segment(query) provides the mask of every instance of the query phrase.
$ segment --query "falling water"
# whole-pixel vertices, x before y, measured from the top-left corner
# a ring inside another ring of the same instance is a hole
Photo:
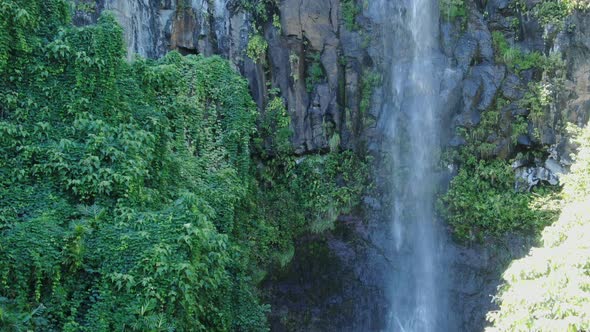
[[[395,269],[391,277],[391,311],[389,316],[388,331],[453,331],[448,305],[447,283],[449,279],[444,262],[444,230],[439,227],[434,210],[435,191],[439,182],[436,170],[440,150],[441,114],[444,107],[440,104],[441,74],[445,71],[444,58],[440,55],[438,37],[438,0],[378,0],[378,6],[383,16],[383,39],[389,76],[386,80],[386,111],[390,118],[388,132],[393,143],[391,149],[393,169],[392,194],[392,259]]]

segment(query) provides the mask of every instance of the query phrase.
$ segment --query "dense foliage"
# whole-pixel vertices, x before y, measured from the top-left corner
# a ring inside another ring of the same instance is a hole
[[[514,173],[509,163],[501,160],[486,161],[470,158],[461,168],[458,174],[452,181],[450,189],[441,199],[442,209],[458,240],[481,240],[485,236],[492,235],[496,236],[515,231],[533,231],[541,229],[551,221],[553,213],[544,207],[539,197],[546,194],[547,189],[539,188],[540,193],[523,193],[514,190]]]
[[[259,25],[272,19],[274,21],[276,16],[278,15],[278,10],[279,0],[238,0],[236,3],[245,11],[251,14],[256,22],[255,23]]]
[[[517,73],[539,66],[543,63],[544,59],[543,55],[538,52],[525,53],[518,48],[509,44],[501,31],[494,31],[492,34],[493,43],[496,55],[496,61],[499,63],[504,63],[512,70]]]
[[[451,22],[460,18],[464,19],[467,15],[467,7],[464,0],[439,0],[440,17],[446,21],[451,21]]]
[[[528,256],[512,263],[503,276],[505,282],[496,301],[500,304],[500,310],[489,313],[488,318],[494,325],[486,331],[590,331],[590,129],[586,128],[579,140],[581,148],[569,175],[565,178],[564,197],[566,204],[558,221],[543,231],[542,246],[531,250]]]
[[[526,15],[531,14],[543,25],[552,25],[560,29],[564,28],[565,18],[570,15],[575,11],[585,11],[590,10],[590,2],[587,0],[545,0],[532,2],[528,2],[521,0],[513,0],[511,6]]]
[[[464,146],[446,151],[443,163],[453,164],[459,167],[458,173],[452,180],[448,189],[439,199],[438,209],[450,225],[457,240],[462,241],[481,241],[487,236],[499,236],[511,232],[537,232],[554,220],[557,209],[554,201],[559,198],[554,194],[554,189],[542,186],[533,188],[531,192],[516,190],[515,174],[510,161],[499,156],[498,145],[488,140],[503,127],[500,112],[507,102],[499,97],[494,107],[484,112],[480,124],[470,129],[458,128],[458,134],[465,142]],[[516,144],[518,137],[528,133],[528,124],[524,118],[519,117],[511,120],[510,127],[511,144]],[[533,158],[539,151],[529,150],[514,156],[518,158]]]
[[[361,8],[357,4],[355,0],[341,0],[342,16],[343,21],[346,28],[351,31],[357,30],[360,27],[357,23],[357,17],[361,12]]]
[[[97,25],[80,28],[69,26],[69,3],[64,0],[13,0],[0,3],[0,154],[0,320],[0,329],[8,331],[34,330],[43,331],[258,331],[267,329],[265,314],[269,308],[259,302],[256,286],[270,264],[286,264],[293,254],[293,238],[306,231],[330,228],[337,215],[352,208],[362,187],[364,163],[351,153],[337,152],[298,159],[290,155],[290,126],[282,99],[276,97],[260,116],[249,95],[247,84],[222,58],[184,57],[174,51],[159,61],[136,59],[132,64],[126,62],[121,29],[110,15],[102,15]],[[259,159],[253,158],[252,142]]]
[[[563,90],[565,78],[565,64],[558,53],[549,56],[536,52],[524,52],[513,42],[507,40],[503,32],[493,30],[492,35],[496,63],[505,65],[509,72],[521,76],[524,71],[530,71],[540,78],[529,83],[521,99],[511,101],[497,95],[493,105],[481,113],[481,119],[477,125],[468,125],[457,128],[456,137],[462,141],[460,147],[448,149],[444,164],[458,166],[458,175],[453,179],[447,192],[440,197],[439,210],[452,227],[456,238],[462,241],[482,240],[485,236],[499,236],[512,232],[539,232],[556,218],[558,198],[555,194],[556,188],[545,187],[541,184],[528,191],[519,190],[512,167],[513,162],[531,165],[547,158],[547,148],[543,146],[541,137],[546,130],[563,133],[565,120],[557,118],[550,118],[554,103]],[[511,108],[523,109],[522,113],[510,112]],[[530,141],[522,146],[519,140]],[[503,135],[510,140],[500,140]]]

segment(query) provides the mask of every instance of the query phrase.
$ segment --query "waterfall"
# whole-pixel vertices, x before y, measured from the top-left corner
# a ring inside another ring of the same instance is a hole
[[[392,180],[391,247],[394,270],[390,278],[391,306],[387,331],[454,331],[448,293],[449,273],[445,268],[445,231],[438,221],[434,210],[436,189],[440,182],[436,169],[439,160],[444,107],[440,102],[441,78],[447,66],[439,46],[439,12],[437,0],[379,0],[377,6],[382,18],[386,74],[384,90],[386,97],[385,110],[389,119],[388,135],[391,143]]]

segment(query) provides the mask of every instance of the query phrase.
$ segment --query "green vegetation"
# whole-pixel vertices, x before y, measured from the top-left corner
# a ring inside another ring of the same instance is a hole
[[[466,5],[464,0],[439,0],[440,15],[442,19],[447,21],[452,22],[458,19],[465,20],[467,15]]]
[[[317,233],[333,228],[337,215],[349,213],[358,204],[360,195],[369,186],[368,171],[369,160],[360,158],[350,151],[338,152],[340,142],[339,133],[333,132],[330,142],[330,152],[323,155],[318,154],[299,157],[292,155],[290,119],[284,106],[284,102],[278,95],[278,91],[274,90],[270,92],[272,97],[261,119],[260,134],[256,141],[257,154],[267,161],[267,167],[258,170],[261,188],[260,208],[270,220],[281,220],[278,231],[285,234],[299,234],[308,229]],[[288,241],[280,244],[281,252],[292,250],[292,243],[289,236],[277,236]]]
[[[376,72],[369,72],[362,77],[361,98],[360,104],[360,108],[361,114],[366,114],[371,106],[371,99],[373,95],[373,91],[381,82],[382,78],[380,74]]]
[[[282,24],[281,26],[280,18],[278,14],[274,14],[273,16],[272,23],[273,27],[275,27],[281,34],[282,28]]]
[[[494,325],[485,331],[586,331],[590,329],[590,298],[589,293],[590,281],[590,253],[588,245],[590,241],[590,129],[586,128],[579,140],[581,147],[570,174],[563,179],[565,183],[563,194],[565,204],[559,220],[543,231],[542,246],[531,250],[527,256],[512,263],[503,275],[504,283],[496,300],[501,309],[488,313],[488,319]]]
[[[557,115],[558,110],[553,110],[551,106],[559,97],[565,87],[565,63],[561,56],[557,54],[548,57],[544,57],[542,63],[543,73],[541,81],[529,83],[528,88],[522,99],[518,101],[520,107],[529,110],[530,113],[528,117],[534,127],[536,138],[539,139],[541,134],[548,127],[560,132],[564,130],[564,123],[568,122],[564,118],[564,114],[561,115],[562,118],[557,118],[550,120],[551,117]]]
[[[522,98],[514,103],[530,113],[526,116],[514,116],[503,111],[510,101],[498,97],[493,106],[481,114],[481,122],[473,128],[458,128],[457,135],[465,140],[466,144],[458,149],[447,151],[445,163],[459,166],[458,176],[454,178],[447,193],[441,196],[439,202],[439,210],[453,228],[457,239],[464,241],[481,240],[487,236],[498,236],[511,232],[537,232],[554,220],[557,215],[552,202],[557,198],[548,187],[534,188],[532,192],[515,192],[515,178],[509,160],[516,153],[515,149],[521,136],[529,136],[533,141],[533,146],[525,148],[520,147],[519,160],[533,160],[547,155],[540,141],[542,133],[549,127],[558,133],[563,130],[561,122],[546,120],[552,115],[550,106],[563,88],[565,71],[565,64],[559,55],[545,56],[537,52],[524,53],[515,47],[511,47],[501,32],[494,31],[492,35],[498,63],[505,63],[510,70],[519,73],[524,70],[533,69],[543,73],[540,81],[530,83]],[[498,141],[498,133],[510,138],[509,142]]]
[[[523,135],[527,135],[528,133],[528,122],[527,122],[525,117],[521,116],[517,116],[511,124],[511,144],[516,145],[519,137]]]
[[[371,35],[365,31],[360,31],[359,34],[362,37],[361,48],[366,50],[369,47],[372,40]]]
[[[501,160],[486,161],[470,158],[461,168],[457,176],[453,179],[449,190],[441,199],[441,210],[451,226],[457,239],[461,241],[481,241],[486,236],[496,236],[515,231],[524,231],[528,232],[538,230],[552,222],[554,211],[546,210],[538,199],[550,193],[544,188],[532,193],[522,193],[514,190],[514,173],[509,163]]]
[[[266,53],[268,48],[268,44],[264,36],[264,24],[268,22],[272,22],[272,26],[281,31],[280,14],[278,6],[279,4],[278,0],[239,0],[235,3],[244,11],[252,15],[253,23],[253,30],[250,34],[246,51],[247,56],[256,63],[266,65]]]
[[[569,6],[567,1],[546,1],[541,1],[536,5],[532,9],[534,15],[539,21],[543,25],[553,24],[561,26],[565,18],[570,14],[571,10]]]
[[[241,203],[247,196],[249,165],[248,139],[254,130],[255,108],[249,96],[246,83],[220,58],[183,57],[173,52],[157,64],[139,59],[131,66],[125,63],[121,30],[110,16],[102,16],[98,25],[79,29],[68,28],[47,43],[32,49],[30,56],[19,55],[19,62],[3,69],[0,97],[3,106],[1,149],[3,153],[1,195],[3,209],[0,225],[2,232],[1,254],[4,258],[0,264],[2,309],[6,314],[2,324],[9,329],[62,330],[68,331],[165,330],[257,329],[263,327],[266,307],[257,302],[254,285],[247,279],[252,258],[240,230],[246,227],[261,232],[256,224],[237,218]]]
[[[537,232],[554,220],[556,214],[551,203],[555,198],[551,189],[543,187],[534,188],[532,192],[515,191],[515,178],[510,162],[498,156],[498,142],[489,139],[502,130],[500,111],[509,102],[499,97],[492,108],[484,112],[479,125],[471,129],[459,128],[457,134],[466,141],[465,145],[457,149],[449,149],[443,158],[445,163],[459,165],[458,175],[451,181],[448,191],[439,197],[438,210],[451,226],[456,239],[462,242],[481,241],[490,236],[499,236],[511,232]],[[510,120],[510,131],[511,143],[515,146],[519,136],[528,133],[528,122],[522,116]],[[537,152],[533,150],[525,153],[532,156]]]
[[[567,0],[563,1],[565,2],[570,10],[573,10],[586,11],[590,10],[590,2],[587,0]]]
[[[75,10],[78,11],[91,14],[96,12],[96,6],[97,6],[96,2],[88,2],[80,1],[75,4]]]
[[[508,68],[517,73],[526,70],[537,67],[537,68],[541,68],[546,58],[540,53],[535,51],[533,52],[525,53],[515,46],[511,46],[505,38],[502,32],[494,31],[492,34],[493,43],[495,50],[497,62],[506,64]]]
[[[537,82],[531,82],[522,99],[516,102],[518,106],[529,111],[528,116],[514,116],[503,111],[510,101],[498,97],[493,106],[481,114],[481,122],[473,128],[459,128],[457,134],[467,143],[459,149],[447,151],[445,163],[459,166],[458,176],[454,178],[447,193],[441,196],[439,202],[439,209],[442,215],[446,217],[452,227],[457,238],[463,241],[481,240],[487,236],[499,236],[513,231],[528,232],[537,232],[556,218],[553,202],[556,198],[549,188],[534,188],[532,192],[517,192],[514,188],[515,180],[509,159],[514,156],[519,137],[527,135],[534,140],[533,146],[522,150],[518,156],[519,160],[531,160],[545,156],[546,152],[540,144],[541,133],[550,125],[557,133],[562,131],[561,122],[547,121],[556,95],[562,90],[564,82],[565,64],[559,55],[545,56],[537,52],[524,53],[515,47],[511,47],[501,32],[494,31],[492,35],[498,62],[505,63],[510,70],[518,73],[524,70],[533,69],[542,72],[542,79]],[[498,142],[498,132],[510,138],[510,142]]]
[[[543,120],[546,114],[546,111],[552,101],[551,94],[549,86],[540,82],[533,82],[535,83],[530,83],[528,89],[523,97],[519,102],[520,106],[528,109],[530,113],[529,116],[536,127],[543,127]]]
[[[553,25],[561,29],[564,27],[565,18],[570,15],[575,11],[586,11],[590,10],[590,2],[587,0],[544,0],[532,3],[532,7],[528,7],[526,2],[523,0],[513,0],[512,7],[523,13],[532,13],[542,25]]]
[[[321,53],[314,52],[309,54],[306,58],[307,62],[305,83],[306,83],[306,88],[308,92],[312,92],[315,86],[325,80],[325,75],[323,67],[321,63]]]
[[[290,140],[292,133],[290,126],[290,117],[287,113],[283,100],[280,96],[278,89],[271,89],[269,93],[270,99],[267,104],[264,113],[259,117],[258,134],[255,139],[255,143],[258,150],[258,155],[266,158],[275,153],[282,155],[287,155],[291,154],[292,146]]]
[[[332,229],[338,215],[350,213],[358,203],[358,197],[367,187],[368,164],[366,160],[361,160],[349,151],[339,153],[334,150],[326,155],[314,155],[298,158],[291,156],[279,156],[271,161],[271,166],[262,175],[268,180],[263,183],[262,197],[261,202],[265,202],[261,207],[266,214],[271,215],[270,219],[285,220],[280,226],[279,231],[287,234],[298,233],[309,228],[313,232],[318,233],[328,229]],[[292,242],[283,243],[283,250],[288,249]]]
[[[250,36],[247,47],[247,53],[248,57],[252,59],[256,63],[265,63],[266,52],[268,48],[268,43],[261,34],[255,34]]]
[[[238,0],[237,3],[242,9],[252,15],[257,26],[260,27],[262,23],[267,22],[270,20],[277,21],[279,12],[278,10],[279,0]]]
[[[299,72],[300,60],[299,56],[295,53],[291,53],[289,56],[289,62],[290,66],[291,76],[294,82],[297,82],[299,79]]]
[[[293,255],[293,239],[303,233],[331,228],[336,217],[353,209],[366,182],[366,163],[351,152],[311,155],[298,159],[291,155],[289,119],[281,99],[275,94],[261,115],[249,95],[247,83],[222,59],[171,53],[159,61],[139,59],[127,64],[121,29],[110,15],[102,15],[97,25],[75,29],[69,22],[69,3],[64,0],[13,0],[0,3],[0,152],[0,279],[0,329],[4,331],[267,331],[266,314],[270,307],[259,302],[257,286],[270,266],[287,264]]]
[[[350,31],[354,31],[360,29],[357,23],[356,18],[361,12],[361,8],[357,4],[355,0],[341,0],[341,4],[342,16],[344,22],[344,26]]]
[[[0,41],[0,72],[3,71],[8,63],[17,63],[22,62],[20,57],[31,53],[39,47],[40,47],[43,39],[56,33],[59,27],[69,19],[69,5],[64,1],[51,1],[42,5],[37,1],[31,1],[27,2],[12,0],[6,0],[0,3]]]

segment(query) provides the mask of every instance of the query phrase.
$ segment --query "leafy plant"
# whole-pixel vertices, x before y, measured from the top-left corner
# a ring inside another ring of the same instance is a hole
[[[502,33],[498,31],[493,31],[492,36],[493,42],[496,53],[496,61],[506,64],[509,68],[517,73],[526,70],[537,67],[538,68],[542,67],[546,59],[543,55],[536,51],[527,53],[522,52],[521,50],[514,46],[510,46]]]
[[[252,14],[257,22],[257,24],[268,21],[270,17],[273,18],[273,15],[278,14],[278,0],[239,0],[238,3],[244,10]]]
[[[355,0],[341,0],[341,4],[342,16],[344,22],[344,26],[351,31],[358,30],[359,27],[357,23],[356,18],[361,12],[361,10],[357,4]]]
[[[373,95],[373,91],[381,82],[381,75],[376,72],[369,72],[363,76],[362,81],[361,93],[360,110],[362,114],[366,114],[371,106],[371,99]]]
[[[264,63],[265,61],[266,54],[268,47],[268,43],[261,34],[255,34],[250,36],[247,47],[247,53],[248,57],[252,59],[256,63]]]
[[[282,27],[279,15],[274,13],[272,23],[273,27],[275,27],[279,32],[279,34],[282,30]]]
[[[447,193],[442,196],[439,202],[439,208],[453,229],[454,234],[459,241],[480,241],[486,236],[496,236],[515,231],[536,231],[552,222],[554,213],[535,206],[535,196],[530,193],[521,193],[514,190],[514,175],[508,162],[499,160],[487,161],[471,159],[461,167],[458,175],[452,180],[451,185]],[[548,192],[544,189],[540,189],[539,194],[543,195]]]
[[[307,56],[307,61],[306,76],[305,80],[306,86],[308,92],[312,92],[315,86],[316,85],[324,80],[325,78],[324,70],[321,63],[321,55],[318,53],[312,53]]]
[[[571,10],[569,6],[567,1],[544,0],[540,2],[534,6],[532,10],[534,15],[539,21],[543,25],[553,24],[562,27],[565,18],[570,14]]]
[[[260,303],[257,286],[270,266],[287,264],[293,256],[293,239],[304,233],[329,228],[337,216],[355,207],[366,182],[366,161],[350,152],[311,155],[302,162],[292,155],[290,120],[284,102],[274,90],[265,111],[259,113],[249,94],[247,82],[220,57],[185,56],[173,51],[158,61],[137,58],[131,63],[126,62],[122,30],[112,15],[103,14],[96,25],[73,27],[67,17],[68,8],[63,0],[0,2],[0,22],[6,29],[0,30],[0,179],[0,301],[1,329],[51,331],[266,331],[269,306]],[[265,140],[270,147],[265,154],[263,150]]]
[[[512,144],[516,145],[519,137],[523,135],[527,135],[528,133],[528,122],[522,117],[518,117],[515,121],[511,123],[512,130],[511,137]]]
[[[457,240],[462,242],[481,241],[488,237],[493,237],[515,232],[537,232],[554,220],[555,211],[548,207],[554,198],[552,188],[542,187],[534,188],[533,192],[516,191],[516,181],[514,172],[508,160],[502,159],[497,154],[498,143],[489,139],[496,136],[501,127],[501,110],[509,102],[498,97],[493,108],[483,112],[480,124],[473,128],[459,128],[457,134],[465,140],[465,144],[456,150],[450,150],[445,153],[445,162],[459,166],[458,174],[453,178],[447,191],[439,196],[438,210],[450,225]],[[519,135],[528,134],[528,121],[523,117],[512,118],[510,136],[512,145],[516,145]]]
[[[287,112],[283,98],[281,98],[278,89],[270,90],[270,99],[267,103],[264,113],[260,116],[259,121],[257,140],[260,144],[258,147],[259,151],[258,154],[263,157],[267,157],[271,154],[286,155],[290,154],[292,150],[292,145],[290,140],[293,133],[291,127],[291,119]]]
[[[291,74],[292,79],[293,77],[294,82],[297,82],[299,79],[299,63],[300,59],[298,55],[294,53],[289,54],[289,59]]]
[[[590,3],[586,0],[545,0],[536,2],[529,6],[528,6],[526,2],[521,0],[514,0],[511,6],[522,13],[531,14],[543,25],[552,25],[556,27],[560,30],[563,29],[566,17],[572,14],[575,10],[586,11],[590,9]]]
[[[464,0],[439,0],[439,4],[441,19],[451,22],[456,20],[465,18],[467,15],[467,11],[466,6]]]

